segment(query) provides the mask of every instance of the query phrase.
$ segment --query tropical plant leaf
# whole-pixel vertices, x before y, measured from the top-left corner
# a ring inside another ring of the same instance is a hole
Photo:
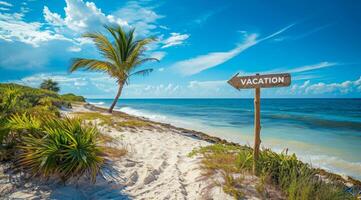
[[[153,71],[149,69],[142,70],[135,72],[137,68],[146,62],[151,61],[160,61],[155,58],[147,58],[144,53],[147,49],[146,46],[155,41],[155,36],[137,40],[135,38],[135,29],[132,29],[126,32],[119,26],[112,27],[108,26],[104,26],[106,30],[111,34],[111,38],[107,38],[105,35],[98,32],[84,34],[83,36],[93,40],[97,48],[104,58],[104,60],[91,59],[85,58],[74,58],[71,66],[68,71],[73,72],[81,68],[88,70],[107,72],[109,75],[117,80],[119,91],[121,92],[123,85],[129,83],[129,77],[133,75],[146,75]],[[119,97],[118,95],[114,101],[114,102],[109,110],[111,113]]]

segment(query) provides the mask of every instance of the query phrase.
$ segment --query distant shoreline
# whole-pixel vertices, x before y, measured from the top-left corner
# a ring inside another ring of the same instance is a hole
[[[253,98],[233,98],[231,97],[227,98],[223,98],[213,97],[215,98],[210,97],[206,97],[202,98],[203,97],[195,98],[191,97],[187,98],[181,97],[183,98],[173,97],[175,98],[167,97],[151,97],[149,98],[122,98],[124,99],[131,100],[135,100],[140,99],[138,100],[147,99],[168,99],[172,100],[173,99],[177,100],[188,99],[192,100],[193,98],[194,100],[201,99],[228,99],[235,100],[233,99],[248,100],[253,100]],[[328,99],[328,100],[332,99],[343,100],[341,99],[350,100],[361,100],[361,97],[354,98],[352,97],[346,98],[348,97],[339,97],[341,98],[333,97],[314,98],[308,98],[286,97],[278,98],[266,97],[262,97],[261,100],[268,100],[275,99],[279,100],[286,99],[284,100],[291,99],[311,99],[309,100],[316,99],[314,100],[321,99]],[[113,98],[86,98],[86,100],[113,100]]]

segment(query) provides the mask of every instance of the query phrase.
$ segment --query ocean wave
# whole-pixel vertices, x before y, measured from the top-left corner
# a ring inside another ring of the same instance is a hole
[[[200,120],[193,118],[186,117],[186,118],[182,117],[178,117],[173,115],[169,115],[158,113],[154,113],[150,111],[140,110],[141,109],[136,109],[129,107],[123,107],[121,108],[117,108],[117,110],[121,111],[130,115],[132,115],[140,117],[144,117],[150,120],[158,122],[171,124],[175,126],[202,131],[208,131],[210,130],[206,128],[209,127],[201,120]]]
[[[146,111],[143,111],[131,108],[132,107],[123,107],[117,110],[121,111],[130,115],[134,115],[135,116],[149,118],[147,119],[153,120],[159,122],[167,122],[167,116],[159,114],[153,114]]]
[[[305,162],[311,163],[310,164],[314,167],[321,168],[331,172],[339,174],[348,175],[358,179],[361,179],[361,162],[353,162],[342,159],[340,157],[324,155],[306,155],[298,154],[298,157]]]
[[[104,105],[106,103],[104,102],[89,102],[89,104],[96,105]]]

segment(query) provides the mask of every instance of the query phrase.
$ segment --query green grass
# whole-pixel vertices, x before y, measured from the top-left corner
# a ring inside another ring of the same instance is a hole
[[[116,128],[116,127],[123,128],[125,127],[132,128],[153,127],[151,123],[146,121],[135,119],[125,118],[118,116],[121,121],[112,119],[112,115],[108,115],[102,114],[99,112],[76,112],[75,115],[80,118],[84,120],[88,120],[90,121],[95,120],[97,119],[101,121],[99,125],[105,125]]]
[[[139,127],[137,128],[144,127],[150,127],[152,126],[151,123],[145,121],[133,119],[129,120],[121,121],[120,122],[116,122],[116,125],[120,127],[127,127],[134,128]]]
[[[101,121],[100,124],[101,125],[113,126],[113,122],[112,117],[111,115],[105,115],[98,112],[77,112],[73,114],[83,120],[93,121],[94,120],[99,120]]]
[[[285,196],[290,200],[309,200],[313,199],[332,200],[338,200],[357,199],[344,191],[344,186],[342,183],[335,181],[327,183],[317,175],[318,170],[298,160],[294,154],[288,155],[286,152],[279,154],[267,149],[260,151],[260,156],[257,165],[257,171],[260,175],[256,188],[260,192],[260,196],[264,196],[265,188],[267,184],[274,186],[280,189]],[[202,168],[208,176],[216,174],[218,172],[222,172],[223,182],[223,190],[237,199],[240,198],[241,194],[239,189],[242,184],[243,179],[237,180],[233,178],[233,174],[250,174],[252,170],[253,156],[252,149],[247,147],[217,144],[193,150],[188,156],[200,155],[202,158]]]

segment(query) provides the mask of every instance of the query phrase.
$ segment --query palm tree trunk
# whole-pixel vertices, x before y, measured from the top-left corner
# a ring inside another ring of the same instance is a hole
[[[124,83],[120,82],[119,85],[118,91],[116,96],[111,106],[108,111],[110,113],[112,113],[115,106],[121,94],[123,87]]]

